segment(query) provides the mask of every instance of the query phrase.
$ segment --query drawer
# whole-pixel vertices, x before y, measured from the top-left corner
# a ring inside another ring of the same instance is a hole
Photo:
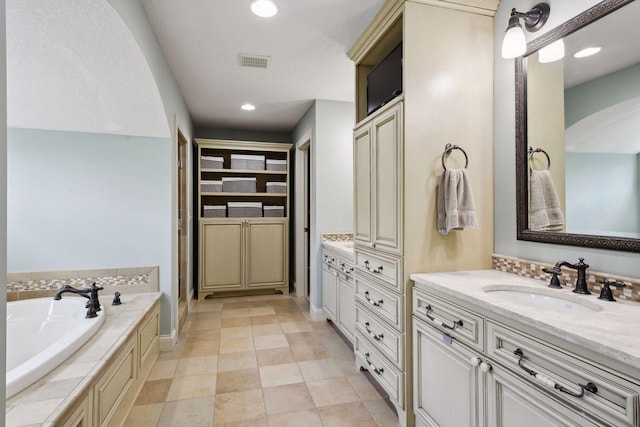
[[[357,331],[355,341],[355,356],[358,365],[368,370],[373,378],[385,389],[389,395],[390,400],[394,401],[400,408],[404,407],[404,373],[391,364],[388,360],[371,345],[367,339],[363,337],[359,331]]]
[[[401,370],[404,368],[404,341],[403,334],[388,325],[373,314],[369,312],[368,308],[364,307],[358,302],[356,305],[356,328],[361,334],[369,339],[370,343],[375,346],[378,351],[382,353]]]
[[[403,258],[394,257],[382,255],[378,253],[367,252],[357,248],[354,252],[354,260],[357,272],[372,277],[378,280],[387,287],[397,292],[402,293],[404,288],[403,284],[402,265]]]
[[[338,258],[338,261],[336,267],[343,273],[348,277],[353,277],[354,275],[354,266],[352,262],[348,260],[346,260],[342,258]]]
[[[434,326],[438,329],[478,350],[483,351],[484,345],[484,318],[472,312],[470,312],[449,302],[426,293],[414,287],[413,298],[413,315],[426,323]]]
[[[497,361],[549,395],[558,400],[579,408],[605,424],[619,426],[640,426],[639,405],[640,386],[602,368],[583,361],[575,354],[559,350],[494,322],[487,322],[488,356]],[[586,385],[591,383],[597,388],[582,393],[581,385]],[[573,396],[557,388],[561,387],[577,395]]]
[[[333,265],[337,265],[338,261],[338,257],[332,253],[324,251],[323,252],[323,260],[322,260],[324,264]]]
[[[403,297],[400,295],[389,291],[360,277],[356,276],[356,286],[355,290],[356,294],[356,301],[359,301],[362,305],[366,305],[373,313],[389,322],[389,323],[400,331],[403,331],[403,305],[402,303]]]

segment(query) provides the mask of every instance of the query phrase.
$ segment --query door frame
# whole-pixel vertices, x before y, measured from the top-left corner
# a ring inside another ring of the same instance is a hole
[[[306,248],[307,241],[311,240],[311,223],[308,224],[309,231],[305,233],[305,219],[307,202],[311,196],[307,190],[308,186],[306,181],[311,179],[311,172],[307,166],[312,162],[307,162],[307,158],[311,156],[312,140],[311,130],[308,130],[296,144],[295,157],[295,253],[295,284],[296,296],[310,298],[310,294],[306,291],[310,289],[309,279],[306,273],[310,266],[310,260],[307,253]]]

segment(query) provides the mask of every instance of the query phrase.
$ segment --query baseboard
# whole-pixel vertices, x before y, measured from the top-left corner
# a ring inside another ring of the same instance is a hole
[[[323,308],[317,308],[313,306],[310,306],[310,315],[313,321],[322,321],[326,320],[326,316]]]
[[[177,343],[177,334],[176,329],[173,329],[171,333],[172,334],[160,335],[159,340],[159,348],[161,352],[168,352],[172,351]]]

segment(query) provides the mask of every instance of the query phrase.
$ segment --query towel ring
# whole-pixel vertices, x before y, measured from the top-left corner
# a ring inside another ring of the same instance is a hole
[[[548,171],[550,168],[550,158],[547,152],[541,148],[538,148],[534,149],[531,147],[529,147],[528,152],[528,156],[529,160],[531,160],[534,154],[537,153],[542,153],[545,155],[548,164],[547,169]]]
[[[461,147],[448,143],[445,145],[445,149],[442,155],[441,161],[442,163],[442,167],[446,172],[447,168],[445,164],[445,156],[446,156],[450,155],[452,150],[456,149],[461,151],[464,155],[465,159],[465,164],[464,168],[466,169],[468,165],[468,157],[466,153]]]

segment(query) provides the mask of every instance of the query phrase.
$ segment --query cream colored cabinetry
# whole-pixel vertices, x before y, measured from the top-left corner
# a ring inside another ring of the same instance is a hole
[[[478,426],[594,426],[598,425],[619,426],[640,426],[640,385],[620,373],[584,360],[577,354],[525,333],[513,326],[506,326],[488,316],[461,307],[447,297],[414,289],[413,316],[414,409],[418,426],[456,427],[461,425]]]
[[[198,298],[202,299],[215,293],[231,291],[245,291],[253,289],[275,289],[288,294],[288,266],[289,144],[209,140],[197,139],[200,167],[198,183],[199,225],[199,265]],[[242,187],[232,188],[232,179]],[[245,158],[262,160],[243,163]]]
[[[355,331],[355,315],[354,282],[353,276],[354,272],[353,261],[346,256],[339,254],[324,246],[323,249],[323,270],[322,274],[323,302],[323,308],[325,312],[325,316],[335,324],[347,339],[353,343]]]
[[[490,268],[493,248],[493,17],[499,0],[423,1],[387,0],[348,54],[355,64],[356,104],[356,124],[354,132],[354,214],[356,318],[356,354],[359,366],[368,369],[389,394],[402,426],[414,426],[411,312],[412,288],[408,275],[419,272],[448,271]],[[447,142],[463,147],[469,158],[468,174],[474,191],[479,228],[442,235],[437,232],[437,184],[443,172],[441,160]],[[367,74],[375,67],[401,42],[402,46],[402,94],[371,114],[367,114]]]

